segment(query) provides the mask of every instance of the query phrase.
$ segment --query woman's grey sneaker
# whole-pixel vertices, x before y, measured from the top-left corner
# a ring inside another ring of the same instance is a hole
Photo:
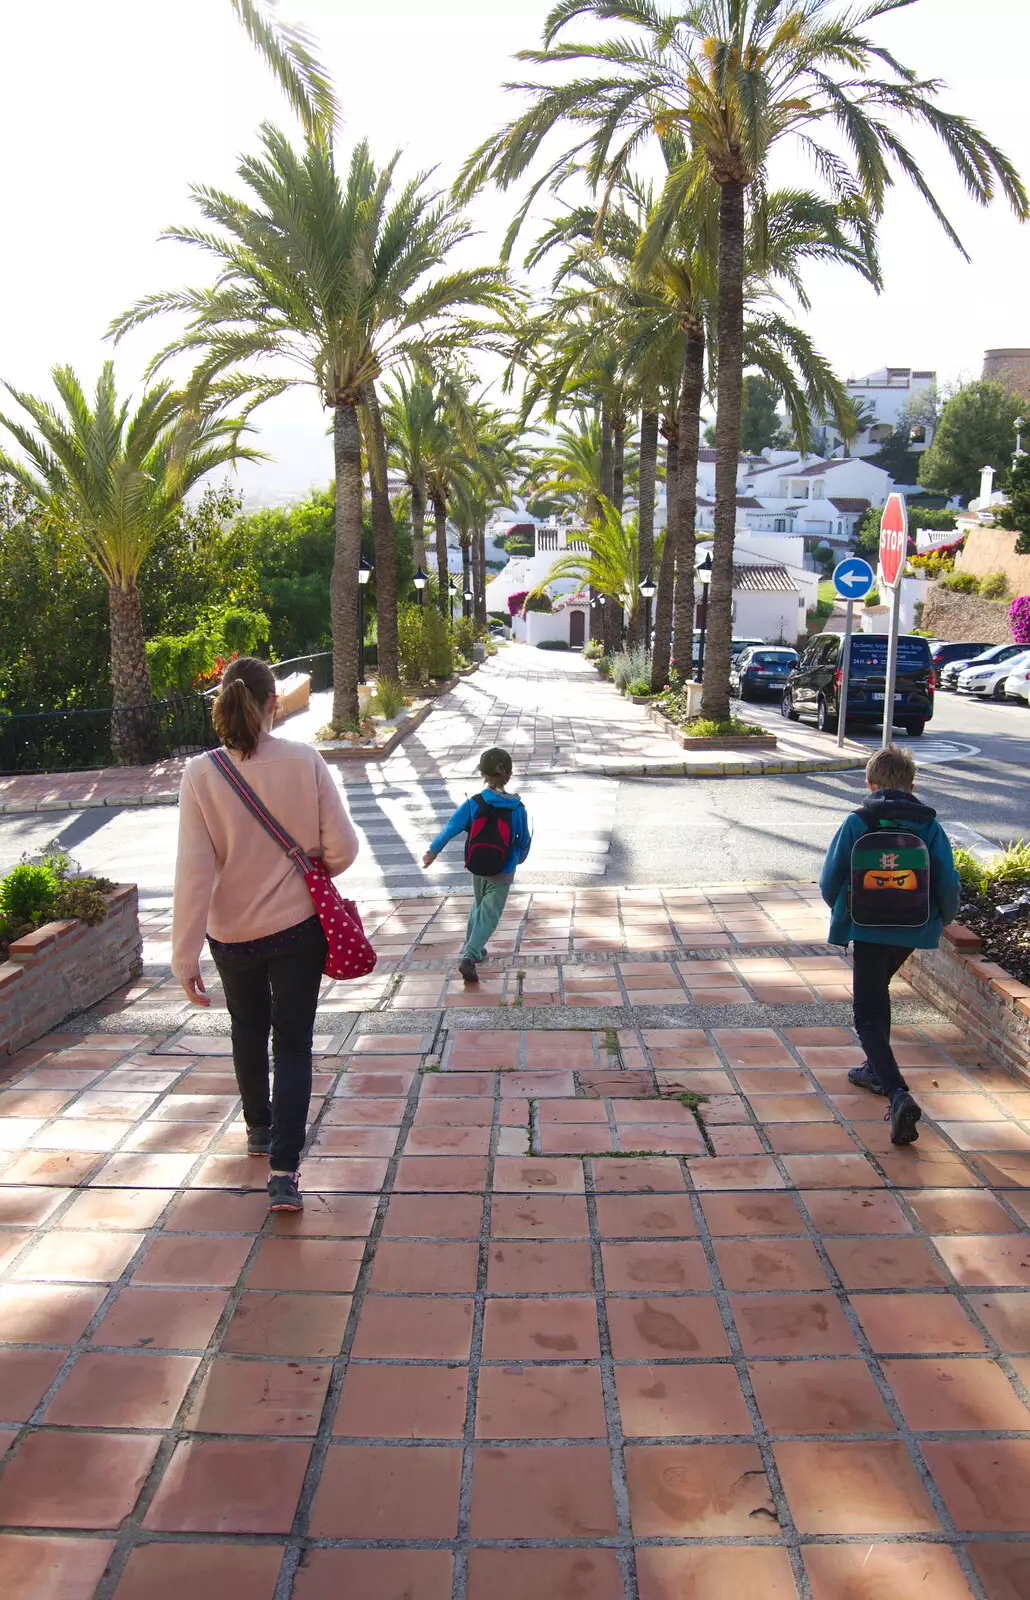
[[[466,983],[476,983],[479,981],[476,963],[468,958],[464,958],[459,962],[458,971],[461,976]]]
[[[890,1107],[885,1117],[891,1124],[891,1142],[895,1145],[905,1145],[915,1142],[918,1138],[917,1124],[921,1117],[921,1109],[906,1089],[899,1089],[892,1098]]]
[[[303,1210],[304,1201],[297,1184],[297,1175],[276,1174],[268,1179],[269,1211],[298,1212]]]
[[[866,1089],[877,1095],[885,1096],[887,1092],[880,1082],[870,1064],[866,1061],[859,1066],[849,1070],[847,1076],[849,1083],[854,1086]],[[902,1088],[908,1091],[908,1085],[902,1079]]]
[[[247,1155],[268,1157],[271,1147],[271,1131],[269,1127],[259,1128],[255,1127],[247,1129]]]

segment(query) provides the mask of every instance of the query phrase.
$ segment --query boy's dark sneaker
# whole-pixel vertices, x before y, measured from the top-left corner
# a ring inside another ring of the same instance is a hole
[[[277,1174],[269,1178],[267,1186],[269,1201],[269,1210],[275,1212],[299,1212],[303,1210],[304,1202],[298,1187],[296,1174]]]
[[[268,1157],[271,1147],[271,1129],[266,1127],[247,1128],[247,1151],[250,1156]]]
[[[469,958],[463,958],[459,963],[458,970],[460,975],[466,983],[478,983],[479,979],[478,977],[477,964]]]
[[[868,1061],[864,1061],[860,1066],[850,1069],[847,1074],[848,1082],[854,1086],[866,1089],[880,1096],[885,1096],[887,1093]],[[902,1079],[902,1089],[908,1090],[908,1084]]]
[[[895,1145],[905,1145],[915,1142],[918,1138],[917,1124],[921,1117],[921,1109],[906,1089],[899,1089],[892,1098],[890,1107],[885,1117],[891,1124],[891,1142]]]

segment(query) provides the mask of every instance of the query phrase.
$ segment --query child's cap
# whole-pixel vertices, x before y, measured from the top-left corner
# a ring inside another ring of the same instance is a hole
[[[479,761],[479,770],[482,776],[489,778],[507,779],[512,775],[513,763],[511,755],[501,747],[491,747],[482,754]]]

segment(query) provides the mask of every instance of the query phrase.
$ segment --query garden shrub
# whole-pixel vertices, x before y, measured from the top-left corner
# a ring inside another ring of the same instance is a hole
[[[147,642],[146,651],[152,686],[156,697],[162,699],[178,694],[186,694],[217,680],[227,660],[240,655],[255,654],[268,642],[269,620],[263,613],[234,606],[226,606],[209,612],[190,632],[177,635],[162,635]]]
[[[62,883],[49,863],[36,864],[22,863],[14,867],[0,882],[0,917],[4,925],[19,928],[28,925],[38,925],[52,918]]]
[[[588,639],[585,643],[583,647],[582,653],[585,659],[593,661],[600,660],[604,654],[604,650],[603,643],[597,639]]]
[[[507,607],[509,620],[522,612],[523,606],[528,596],[528,590],[518,591],[510,595],[507,602]]]
[[[538,643],[536,647],[541,650],[558,651],[567,651],[571,648],[567,641],[561,640],[551,640]]]
[[[553,612],[553,602],[550,595],[545,592],[540,592],[527,594],[523,606],[523,615],[531,612],[547,614]]]
[[[458,619],[453,626],[453,638],[456,649],[470,661],[473,657],[475,644],[480,641],[482,631],[480,626],[473,617],[464,617]]]
[[[454,665],[454,652],[448,625],[438,610],[433,606],[408,605],[398,609],[398,653],[401,675],[404,682],[415,684],[425,683],[434,678],[450,678]]]
[[[385,678],[377,680],[376,690],[372,700],[373,707],[378,713],[388,719],[396,717],[405,707],[407,700],[401,684],[396,680]]]
[[[1013,641],[1018,643],[1030,644],[1030,596],[1020,596],[1013,601],[1009,609],[1009,617]]]
[[[1008,597],[1010,592],[1007,575],[1002,570],[995,570],[984,576],[979,582],[979,594],[986,599],[1003,599]]]
[[[973,573],[957,572],[945,573],[939,580],[940,587],[954,592],[970,594],[978,594],[980,590],[980,581]]]
[[[651,666],[651,655],[642,645],[614,652],[610,659],[611,677],[617,688],[624,691],[633,680],[646,680],[650,684]]]

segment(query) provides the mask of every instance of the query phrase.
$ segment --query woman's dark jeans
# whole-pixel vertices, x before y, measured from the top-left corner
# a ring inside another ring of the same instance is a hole
[[[314,1022],[327,947],[321,924],[314,918],[300,939],[280,952],[266,956],[227,953],[223,945],[214,957],[230,1014],[234,1068],[248,1128],[272,1127],[270,1166],[274,1171],[295,1172],[298,1167],[305,1140],[312,1081],[312,1042]],[[274,1073],[271,1097],[269,1091],[269,1035],[271,1031]]]

